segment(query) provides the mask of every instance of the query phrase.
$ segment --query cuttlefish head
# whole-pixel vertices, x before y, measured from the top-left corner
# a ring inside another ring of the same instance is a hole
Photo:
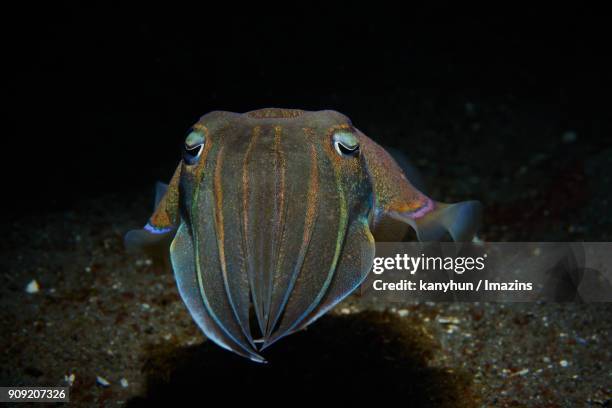
[[[259,352],[286,335],[306,327],[349,294],[363,282],[373,263],[375,235],[397,240],[412,226],[421,240],[434,240],[448,232],[454,239],[469,239],[473,233],[479,206],[470,202],[448,205],[434,202],[413,187],[387,152],[353,127],[348,117],[333,111],[310,112],[284,109],[263,109],[242,114],[215,112],[205,115],[191,128],[185,140],[183,158],[166,190],[161,192],[155,211],[144,229],[127,233],[126,244],[130,249],[172,237],[170,256],[180,294],[195,321],[207,336],[221,346],[255,361],[264,361]]]

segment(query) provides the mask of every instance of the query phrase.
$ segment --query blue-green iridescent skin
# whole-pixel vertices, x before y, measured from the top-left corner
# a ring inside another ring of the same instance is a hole
[[[126,237],[127,247],[143,246],[172,236],[170,256],[180,294],[195,321],[207,336],[222,347],[258,362],[264,362],[261,351],[285,336],[309,325],[356,289],[363,282],[373,264],[375,239],[400,240],[409,227],[415,228],[420,239],[433,240],[448,232],[455,239],[472,239],[480,208],[474,201],[449,205],[434,202],[413,187],[395,162],[383,149],[354,127],[347,117],[335,111],[312,112],[269,108],[241,114],[217,111],[203,116],[193,127],[185,141],[186,153],[167,189],[160,198],[155,211],[144,230],[130,231]]]

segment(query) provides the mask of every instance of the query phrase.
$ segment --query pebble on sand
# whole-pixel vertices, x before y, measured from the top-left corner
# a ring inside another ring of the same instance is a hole
[[[30,281],[26,287],[25,291],[30,294],[34,294],[39,292],[40,291],[40,287],[38,283],[34,278],[32,281]]]
[[[110,386],[110,382],[106,379],[104,377],[98,376],[96,378],[96,382],[100,385],[104,387],[106,387]]]
[[[70,373],[72,374],[66,375],[64,376],[64,380],[68,386],[72,386],[74,384],[76,377],[74,373]]]
[[[460,323],[460,319],[454,316],[446,317],[439,316],[438,319],[437,319],[440,324],[449,324],[456,325]]]
[[[120,380],[120,384],[123,388],[127,388],[129,386],[129,382],[128,381],[126,378],[121,378]]]
[[[524,368],[514,373],[512,376],[524,376],[528,374],[530,370],[528,368]]]

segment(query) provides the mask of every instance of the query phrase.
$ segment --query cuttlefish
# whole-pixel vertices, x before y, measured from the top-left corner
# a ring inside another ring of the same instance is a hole
[[[311,324],[357,288],[369,273],[374,259],[376,241],[401,241],[411,227],[420,241],[436,241],[449,236],[456,241],[471,240],[478,226],[480,204],[475,201],[445,204],[432,200],[413,186],[402,169],[388,152],[353,126],[349,118],[335,111],[310,111],[268,108],[240,114],[217,110],[202,116],[186,135],[182,159],[168,185],[159,188],[155,211],[143,229],[131,231],[125,236],[126,246],[131,249],[170,241],[170,259],[180,295],[191,315],[205,335],[220,346],[257,362],[264,362],[260,352],[282,338]]]

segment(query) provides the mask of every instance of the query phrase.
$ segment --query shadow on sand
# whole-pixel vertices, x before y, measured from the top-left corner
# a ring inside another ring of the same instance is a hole
[[[229,403],[270,404],[270,403],[327,405],[340,402],[395,401],[409,407],[470,407],[478,404],[469,375],[454,370],[429,367],[427,362],[440,347],[412,322],[387,313],[363,312],[358,314],[324,317],[307,330],[284,339],[263,354],[270,362],[262,366],[233,355],[210,342],[195,346],[179,348],[158,347],[149,349],[143,369],[147,379],[146,394],[128,401],[127,407],[137,407],[171,403],[188,398],[193,402],[189,405],[214,406]]]

